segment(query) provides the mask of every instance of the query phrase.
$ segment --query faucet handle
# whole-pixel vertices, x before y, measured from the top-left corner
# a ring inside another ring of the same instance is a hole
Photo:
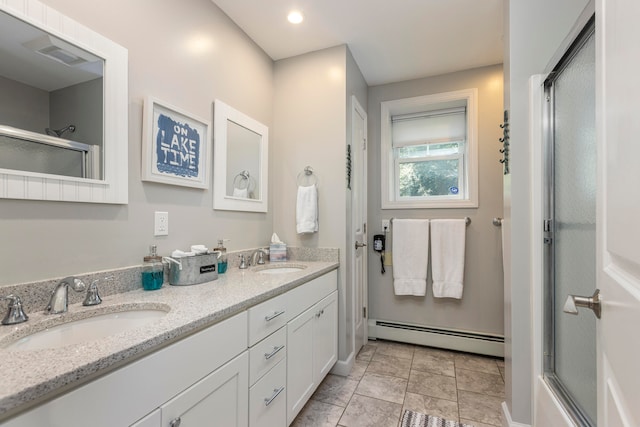
[[[115,276],[108,276],[103,278],[94,280],[87,289],[87,293],[84,301],[83,302],[83,306],[91,306],[101,304],[102,300],[99,294],[97,285],[101,280],[108,281],[113,280]]]
[[[9,300],[8,310],[7,313],[1,322],[4,325],[11,325],[20,323],[24,322],[28,320],[28,316],[24,312],[22,306],[21,300],[18,296],[10,295],[0,298],[0,299],[5,300]]]
[[[98,291],[97,285],[98,279],[97,281],[92,282],[87,291],[86,296],[82,304],[84,306],[91,306],[100,304],[102,301]]]
[[[246,269],[248,266],[246,259],[244,254],[240,254],[240,260],[239,269]]]

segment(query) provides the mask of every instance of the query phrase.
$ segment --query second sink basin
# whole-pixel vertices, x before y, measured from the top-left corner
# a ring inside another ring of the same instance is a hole
[[[271,264],[257,269],[255,270],[259,273],[268,274],[277,274],[299,272],[307,267],[305,265],[293,264],[275,265]]]
[[[168,311],[158,308],[146,308],[95,315],[81,319],[66,322],[37,331],[18,339],[3,347],[9,350],[31,350],[56,348],[98,340],[105,337],[154,322],[166,315]]]

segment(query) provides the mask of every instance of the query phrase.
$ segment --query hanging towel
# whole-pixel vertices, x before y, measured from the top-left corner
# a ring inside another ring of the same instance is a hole
[[[431,252],[432,268],[433,290],[434,297],[441,298],[451,298],[462,299],[463,285],[466,229],[466,223],[464,219],[444,219],[442,220],[431,220]]]
[[[315,184],[310,186],[299,186],[297,193],[296,216],[297,234],[310,233],[318,232],[318,196],[317,187]]]
[[[394,289],[396,295],[403,295],[424,296],[426,292],[426,285],[429,250],[429,220],[417,219],[393,219],[392,249]]]
[[[241,189],[239,188],[234,187],[233,190],[233,197],[242,198],[248,198],[248,188]]]

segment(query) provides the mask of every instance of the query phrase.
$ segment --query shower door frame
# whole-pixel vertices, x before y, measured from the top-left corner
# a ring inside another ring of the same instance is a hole
[[[543,329],[542,333],[543,365],[543,376],[546,383],[571,419],[578,425],[588,427],[595,427],[589,418],[575,402],[573,398],[555,374],[555,309],[556,305],[555,288],[555,247],[554,243],[555,231],[555,200],[554,151],[555,137],[554,82],[595,31],[595,16],[591,16],[577,36],[559,58],[543,83],[543,151],[543,208],[544,212],[543,231],[543,299]],[[594,375],[596,375],[596,366],[594,366]],[[594,340],[596,339],[594,330]]]

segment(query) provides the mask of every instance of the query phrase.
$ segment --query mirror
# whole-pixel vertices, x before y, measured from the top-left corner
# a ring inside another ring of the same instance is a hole
[[[268,128],[264,125],[216,99],[214,109],[214,209],[225,210],[261,212],[267,212],[268,164]]]
[[[9,198],[114,203],[127,203],[128,180],[127,160],[127,50],[43,4],[33,1],[12,3],[12,7],[0,3],[0,90],[3,95],[0,99],[0,185],[0,197]]]

